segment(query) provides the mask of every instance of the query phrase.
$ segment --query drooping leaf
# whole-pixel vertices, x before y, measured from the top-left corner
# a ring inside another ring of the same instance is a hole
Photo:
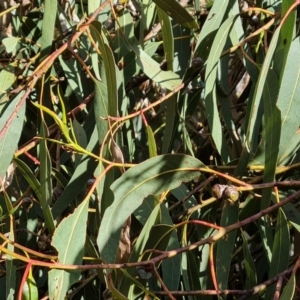
[[[276,100],[278,92],[278,83],[277,78],[275,74],[272,70],[269,70],[263,94],[264,107],[265,131],[265,161],[264,182],[270,182],[274,181],[277,163],[277,158],[279,150],[280,139],[281,131],[280,120],[281,114],[279,110],[276,105]],[[263,209],[269,206],[272,190],[272,188],[268,188],[263,190],[262,194],[261,209]]]
[[[40,59],[41,61],[45,59],[49,54],[51,50],[51,48],[54,32],[54,27],[56,18],[58,2],[57,0],[45,0],[44,7],[44,13],[42,25],[41,46],[41,54]]]
[[[174,48],[174,40],[171,22],[167,13],[161,9],[158,8],[158,15],[162,29],[162,33],[164,50],[167,63],[167,69],[173,72]],[[167,109],[166,113],[168,117],[166,119],[166,123],[163,140],[161,153],[163,154],[168,153],[173,134],[175,117],[176,117],[177,98],[174,94],[167,102]]]
[[[222,290],[227,288],[231,262],[232,254],[235,242],[236,230],[235,230],[222,237],[217,243],[216,266],[216,275],[219,289]],[[221,221],[220,225],[224,227],[232,224],[238,221],[238,203],[230,204],[227,201],[223,207]]]
[[[181,273],[181,260],[182,254],[164,260],[162,263],[163,280],[169,290],[177,290],[180,279]],[[180,248],[180,244],[178,240],[177,230],[172,230],[171,235],[170,233],[169,241],[168,245],[166,249],[168,251],[175,250]],[[173,227],[173,222],[171,218],[168,210],[163,203],[161,206],[161,213],[162,217],[161,224],[167,224]]]
[[[114,262],[119,241],[120,230],[125,221],[130,215],[142,202],[144,198],[150,194],[158,194],[176,187],[183,181],[188,181],[200,175],[196,169],[203,165],[199,160],[183,155],[162,155],[150,159],[127,171],[111,186],[114,196],[114,203],[105,211],[100,228],[97,242],[101,255],[106,262]],[[113,218],[114,222],[111,221]]]
[[[25,103],[22,103],[19,107],[19,102],[24,94],[25,93],[21,92],[9,102],[5,109],[2,110],[0,117],[0,130],[4,132],[0,139],[0,179],[4,178],[6,172],[10,164],[14,154],[14,152],[17,148],[23,125],[25,113]],[[10,126],[5,126],[10,118],[14,118],[9,125]]]
[[[177,22],[182,25],[189,28],[193,29],[197,29],[198,25],[194,18],[187,12],[185,8],[184,8],[175,0],[153,0],[161,9]]]
[[[295,274],[292,274],[292,275],[289,280],[287,284],[284,288],[282,293],[279,299],[279,300],[292,299],[295,293],[295,285],[296,281],[295,278]]]
[[[295,9],[288,15],[283,24],[280,33],[278,44],[276,51],[274,55],[274,62],[273,69],[277,76],[280,82],[282,81],[284,74],[285,70],[285,66],[289,51],[293,38],[294,32],[296,13]],[[284,17],[288,10],[294,2],[293,0],[287,0],[282,2],[281,12],[281,16]]]
[[[55,220],[68,206],[84,188],[87,181],[91,178],[94,171],[96,167],[96,162],[92,159],[91,159],[86,155],[84,155],[81,160],[79,164],[76,168],[66,187],[63,192],[54,204],[52,208],[52,215]],[[92,152],[93,152],[98,144],[98,135],[96,127],[86,148]]]
[[[24,285],[22,293],[22,300],[37,300],[39,299],[38,292],[38,288],[35,280],[32,273],[32,267],[30,267],[29,273]]]
[[[215,0],[212,7],[209,11],[209,13],[201,29],[201,33],[197,42],[195,49],[195,57],[199,57],[206,60],[212,48],[212,44],[214,40],[216,34],[222,23],[222,22],[227,15],[230,8],[236,1],[234,0],[225,1],[221,0]]]
[[[278,157],[278,164],[283,165],[291,160],[293,156],[299,147],[300,143],[299,120],[297,116],[297,109],[300,104],[300,60],[299,55],[297,55],[300,43],[300,38],[297,38],[292,42],[286,64],[278,97],[277,105],[281,112],[281,126],[280,147]]]
[[[243,248],[244,260],[246,276],[244,289],[249,289],[251,288],[257,284],[256,272],[255,265],[253,259],[249,250],[249,246],[248,245],[247,240],[244,234],[242,233],[243,244]]]
[[[171,91],[176,88],[181,84],[181,80],[177,74],[171,71],[165,71],[161,70],[160,65],[153,59],[144,51],[139,47],[133,43],[127,40],[126,44],[129,49],[133,51],[136,57],[136,61],[137,65],[141,68],[148,77],[162,86],[167,89]]]
[[[212,50],[209,55],[207,63],[206,72],[205,100],[205,104],[207,117],[210,129],[215,145],[224,162],[228,163],[231,159],[231,155],[228,147],[223,133],[218,111],[217,102],[216,91],[217,69],[218,61],[220,57],[231,29],[235,20],[238,16],[234,16],[227,19],[222,25],[218,31],[212,46]]]
[[[40,160],[41,164],[40,169],[40,182],[41,204],[45,220],[45,224],[52,235],[55,229],[54,221],[51,210],[50,206],[52,201],[52,189],[51,166],[51,160],[47,145],[46,139],[40,139]],[[43,122],[41,125],[41,130],[42,138],[46,136],[46,127]]]
[[[254,93],[251,98],[252,99],[247,108],[246,123],[246,138],[241,158],[237,169],[239,174],[242,174],[250,158],[250,152],[257,152],[258,142],[258,136],[261,124],[261,120],[263,112],[263,109],[261,99],[265,86],[265,85],[275,49],[278,41],[278,37],[280,32],[280,28],[277,28],[274,33],[266,56],[261,69],[255,86]]]
[[[290,242],[290,235],[286,217],[281,207],[278,211],[274,240],[272,251],[272,258],[270,266],[269,277],[271,278],[282,272],[287,269],[289,264]],[[274,292],[275,286],[274,284],[267,288],[266,295],[266,299],[272,297]]]
[[[107,105],[103,114],[113,116],[117,116],[118,98],[117,89],[117,80],[116,67],[113,55],[111,49],[107,43],[104,33],[103,34],[101,23],[95,21],[91,23],[91,31],[99,45],[99,50],[101,51],[105,72],[105,76],[101,73],[103,82],[106,86],[107,92]]]
[[[60,223],[53,236],[52,245],[58,250],[58,261],[63,264],[81,264],[83,256],[86,232],[86,224],[88,213],[88,207],[89,199],[85,199],[75,210],[74,213],[66,218]],[[80,270],[73,270],[69,271],[63,270],[51,270],[49,273],[49,298],[53,300],[56,299],[63,299],[65,296],[70,286],[78,280],[80,276]]]

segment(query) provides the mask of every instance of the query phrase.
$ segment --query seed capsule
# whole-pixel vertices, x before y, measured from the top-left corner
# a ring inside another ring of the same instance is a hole
[[[202,68],[204,64],[204,60],[203,59],[199,57],[195,57],[192,61],[192,67],[197,70]]]
[[[238,200],[239,198],[239,193],[237,189],[235,188],[237,187],[231,186],[227,186],[224,191],[224,194],[223,195],[226,200],[233,203],[234,202]]]

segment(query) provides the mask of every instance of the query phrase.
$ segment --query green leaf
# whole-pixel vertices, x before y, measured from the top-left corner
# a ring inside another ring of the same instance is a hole
[[[177,74],[171,71],[165,71],[161,70],[160,65],[153,59],[144,51],[136,45],[127,40],[126,37],[123,36],[127,42],[126,44],[129,49],[133,51],[136,56],[136,60],[135,62],[143,71],[148,77],[162,86],[167,89],[171,91],[176,88],[181,84],[181,80]]]
[[[219,290],[227,289],[231,263],[232,257],[232,253],[234,248],[236,233],[236,229],[227,234],[223,237],[217,242],[216,267],[216,274],[218,285]],[[222,211],[222,215],[220,225],[223,227],[225,227],[235,223],[238,221],[238,215],[239,205],[238,203],[230,204],[226,201]]]
[[[284,288],[282,293],[279,299],[280,300],[293,299],[293,298],[295,291],[295,286],[296,282],[295,278],[295,274],[292,274],[292,275],[289,280],[287,284]]]
[[[44,10],[42,26],[42,31],[40,43],[41,43],[41,52],[40,61],[44,60],[49,54],[51,50],[52,43],[54,34],[54,28],[57,12],[57,8],[58,4],[57,0],[45,0],[44,5]]]
[[[105,111],[104,115],[117,116],[118,104],[118,97],[117,90],[118,92],[117,81],[116,66],[111,48],[109,47],[105,36],[102,30],[102,25],[97,21],[93,21],[90,26],[92,35],[96,37],[96,41],[98,42],[100,53],[101,51],[105,72],[105,78],[102,73],[102,80],[107,89],[107,106],[105,107]]]
[[[231,160],[231,156],[222,128],[218,112],[216,92],[217,70],[218,62],[236,18],[239,16],[234,16],[226,20],[221,26],[216,36],[209,55],[207,62],[206,72],[205,99],[205,103],[206,111],[208,122],[213,139],[217,149],[222,158],[225,163],[227,163]]]
[[[16,37],[7,37],[2,40],[2,44],[4,45],[7,52],[10,53],[14,52],[17,47],[17,45],[21,39]]]
[[[162,10],[158,8],[158,15],[160,23],[161,23],[164,51],[167,63],[167,69],[173,72],[174,48],[174,40],[172,28],[170,20],[168,14]],[[174,125],[176,115],[177,103],[177,98],[174,94],[168,101],[166,105],[167,109],[166,113],[168,117],[166,119],[166,123],[163,140],[161,153],[164,154],[168,153],[173,135]]]
[[[18,143],[20,138],[23,126],[25,113],[25,101],[19,107],[19,102],[24,94],[25,93],[21,92],[9,102],[6,106],[2,111],[0,115],[0,128],[3,134],[0,138],[0,179],[3,179],[10,164],[14,154],[15,150],[17,150]],[[8,127],[6,129],[6,124],[12,117],[13,119]]]
[[[96,167],[96,162],[87,155],[83,155],[81,161],[75,170],[68,184],[65,188],[63,192],[54,204],[52,210],[52,214],[54,219],[58,218],[63,211],[67,208],[81,191],[85,188],[87,181],[91,178],[94,171]],[[95,128],[89,142],[87,146],[87,150],[94,151],[98,144],[97,129]]]
[[[190,251],[188,251],[187,254],[187,272],[189,280],[189,283],[191,291],[200,290],[201,290],[200,280],[200,276],[199,271],[197,267],[197,256],[196,258],[194,252]]]
[[[44,215],[46,227],[48,228],[52,235],[55,229],[54,221],[50,207],[52,200],[52,189],[51,166],[51,160],[47,145],[47,141],[45,139],[41,139],[40,142],[40,182],[41,204]],[[46,138],[46,125],[42,121],[41,128],[41,136]]]
[[[83,90],[82,78],[80,70],[77,64],[78,64],[74,58],[66,59],[62,59],[64,58],[60,55],[58,58],[67,80],[70,86],[74,92],[79,102],[81,102],[84,97]]]
[[[275,74],[272,70],[269,70],[265,86],[263,93],[264,109],[264,118],[265,124],[264,128],[265,138],[265,161],[264,182],[266,183],[274,181],[277,164],[277,158],[279,150],[280,136],[281,130],[280,121],[281,115],[279,110],[276,105],[276,100],[279,88],[277,78]],[[264,209],[268,207],[270,202],[272,192],[272,188],[263,189],[262,194],[261,209]]]
[[[38,288],[34,278],[32,274],[32,267],[31,267],[27,278],[25,282],[24,287],[22,293],[22,300],[37,300],[39,299],[38,292]]]
[[[176,290],[179,284],[181,273],[181,254],[167,259],[162,261],[162,266],[163,280],[169,290]],[[177,230],[172,230],[171,234],[169,238],[169,242],[166,250],[168,251],[175,250],[180,248],[180,244],[178,240]],[[164,203],[161,206],[161,212],[162,218],[161,223],[166,224],[172,226],[174,225],[167,208]]]
[[[256,271],[254,262],[250,252],[246,237],[245,236],[243,233],[241,234],[243,241],[243,247],[244,261],[246,277],[244,288],[245,289],[250,289],[254,287],[257,283]]]
[[[281,29],[277,48],[274,57],[274,62],[273,69],[277,76],[280,82],[282,82],[285,70],[285,66],[290,47],[293,39],[295,27],[296,16],[296,12],[294,9],[285,20],[283,24]],[[294,0],[287,0],[282,1],[281,14],[282,19],[288,10],[294,2]]]
[[[75,119],[72,122],[72,131],[74,135],[74,140],[76,144],[85,149],[86,149],[87,145],[87,139],[85,130],[83,128],[79,122]],[[79,162],[80,163],[82,156],[81,154],[76,154],[75,152],[75,166],[78,166]]]
[[[153,132],[150,126],[148,124],[146,127],[148,139],[148,143],[149,155],[150,158],[153,157],[157,156],[157,152],[156,143]]]
[[[269,278],[273,278],[273,277],[287,269],[289,265],[290,247],[290,236],[289,229],[286,217],[281,207],[278,211],[277,220],[275,231],[275,235],[274,240],[272,251],[272,257],[269,274]],[[275,286],[274,284],[267,288],[265,299],[271,299],[274,293]]]
[[[150,235],[151,229],[155,224],[160,224],[161,220],[160,204],[159,206],[159,204],[154,207],[154,208],[148,217],[146,223],[145,223],[141,232],[132,250],[129,260],[129,262],[132,262],[139,261],[139,258],[143,251],[146,250],[145,247]],[[125,276],[127,277],[124,277],[120,286],[120,290],[124,295],[128,295],[133,293],[134,291],[132,290],[130,291],[132,283],[130,277]],[[130,276],[134,276],[135,272],[135,269],[131,268],[127,271]]]
[[[6,100],[8,100],[7,93],[8,92],[10,88],[12,88],[16,78],[15,73],[15,68],[9,65],[5,67],[5,68],[1,70],[0,75],[0,114],[4,106],[3,103]],[[4,98],[7,97],[7,99]],[[2,98],[3,96],[3,100]]]
[[[300,39],[299,37],[292,42],[288,56],[278,97],[277,105],[281,112],[281,127],[280,146],[278,158],[278,165],[284,165],[289,162],[299,147],[300,140],[299,121],[299,115],[296,113],[300,104],[300,57],[298,54],[300,43]]]
[[[157,197],[153,195],[150,195],[146,197],[139,207],[135,210],[134,214],[138,221],[144,226],[148,220],[149,217],[156,206],[158,202]]]
[[[95,86],[95,111],[96,121],[99,139],[99,143],[101,144],[109,129],[108,125],[108,121],[103,119],[109,116],[118,116],[118,94],[117,71],[113,54],[107,40],[100,22],[95,21],[91,23],[91,32],[98,43],[102,58],[102,62],[100,70],[102,81],[94,80]],[[105,190],[114,179],[114,173],[110,171],[109,175],[102,179],[97,188],[98,195],[100,196],[104,193],[107,195],[111,192]],[[104,166],[100,161],[95,174],[98,177],[104,170]],[[107,145],[104,145],[103,150],[103,158],[109,158],[110,155],[108,151]],[[101,204],[104,211],[111,198],[107,196],[103,202]]]
[[[9,300],[13,300],[16,299],[16,279],[17,269],[15,265],[14,264],[14,259],[10,256],[8,256],[6,262],[5,261],[6,273],[6,279],[5,277],[6,283],[6,295],[5,299]],[[9,233],[9,239],[14,242],[15,240],[14,230],[12,228]],[[14,245],[9,243],[7,247],[7,249],[13,252],[15,251],[15,249]]]
[[[287,203],[283,208],[283,210],[286,216],[289,223],[300,233],[300,212],[296,209],[294,205],[290,203]]]
[[[276,48],[279,34],[281,29],[278,27],[275,31],[272,38],[267,54],[264,60],[263,65],[260,71],[258,79],[256,83],[254,93],[247,107],[246,122],[246,139],[245,143],[243,147],[242,155],[240,161],[238,165],[239,174],[243,173],[246,166],[245,162],[249,160],[250,154],[257,151],[258,143],[258,138],[261,124],[261,120],[263,112],[261,99],[265,88],[265,85],[272,60],[274,52]]]
[[[90,0],[87,2],[88,6],[88,13],[89,15],[93,14],[96,9],[101,5],[101,0]]]
[[[212,8],[211,8],[207,17],[201,29],[201,33],[198,40],[195,49],[195,57],[200,57],[204,60],[206,60],[212,48],[212,44],[214,40],[216,34],[222,23],[223,19],[227,16],[229,8],[237,1],[233,0],[226,1],[222,0],[214,0]]]
[[[86,224],[87,220],[89,199],[85,199],[75,210],[74,213],[67,217],[60,223],[53,236],[51,245],[56,248],[58,252],[58,261],[62,264],[81,264],[84,252],[84,248],[86,232]],[[50,299],[64,299],[65,296],[70,286],[78,280],[80,276],[80,270],[73,270],[69,271],[61,270],[51,270],[49,273],[49,278],[48,282],[49,286],[49,295]]]
[[[120,231],[125,221],[131,214],[142,202],[144,198],[150,194],[156,195],[176,187],[183,181],[189,181],[198,176],[200,172],[196,169],[204,165],[199,160],[183,155],[163,155],[152,158],[125,172],[119,179],[115,181],[111,187],[114,195],[114,203],[105,211],[100,228],[97,242],[102,258],[107,262],[114,262],[119,242]]]
[[[148,238],[145,245],[143,250],[151,249],[155,249],[159,251],[166,251],[166,249],[168,245],[170,236],[173,230],[173,227],[169,225],[163,224],[155,224],[147,231]],[[141,252],[139,261],[145,261],[151,259],[152,255],[154,254],[150,252],[142,256],[141,257]],[[134,299],[136,294],[134,290],[135,290],[135,285],[131,285],[128,297],[130,298],[128,299]]]
[[[153,0],[153,2],[172,18],[179,24],[191,29],[198,29],[198,25],[194,18],[188,13],[186,9],[181,6],[176,0]]]
[[[189,279],[188,266],[189,268],[188,261],[188,257],[187,259],[188,254],[189,253],[186,252],[182,253],[181,268],[182,277],[184,286],[184,290],[187,291],[191,291],[192,289],[190,285]],[[189,299],[194,299],[191,297],[189,297]]]
[[[21,172],[22,176],[26,179],[27,182],[33,190],[37,197],[40,203],[42,200],[41,201],[42,196],[40,190],[40,183],[29,167],[24,162],[17,158],[14,158],[13,162],[17,165],[17,169]]]
[[[128,10],[125,10],[119,18],[120,29],[119,26],[116,30],[116,34],[112,44],[112,49],[114,52],[116,62],[120,62],[122,58],[124,58],[129,51],[129,50],[126,46],[126,42],[123,37],[123,32],[127,39],[131,41],[135,40],[134,33],[134,25],[131,14]]]

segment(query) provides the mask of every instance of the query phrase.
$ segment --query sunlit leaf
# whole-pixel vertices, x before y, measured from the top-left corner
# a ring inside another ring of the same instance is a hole
[[[192,29],[196,29],[198,28],[198,24],[197,23],[191,15],[187,12],[185,8],[184,8],[175,0],[153,0],[156,4],[172,18],[177,22],[182,25]]]
[[[111,186],[114,196],[114,203],[106,210],[102,220],[97,241],[100,253],[104,260],[108,262],[114,262],[119,241],[120,230],[125,221],[128,217],[142,202],[144,198],[150,194],[159,194],[165,191],[176,187],[183,181],[188,181],[200,175],[196,168],[203,166],[201,162],[196,159],[182,155],[162,155],[150,159],[144,162],[139,165],[128,170]],[[113,223],[110,221],[114,219]]]
[[[81,264],[83,256],[86,232],[86,224],[88,212],[88,199],[82,202],[75,210],[75,212],[63,220],[59,225],[55,232],[52,241],[52,245],[58,250],[58,261],[63,264]],[[70,286],[78,280],[80,275],[80,270],[64,271],[66,270],[51,270],[49,273],[49,293],[50,299],[60,299],[64,298]]]
[[[20,93],[15,97],[6,105],[5,109],[2,109],[0,120],[0,130],[3,131],[3,135],[0,138],[0,178],[3,179],[10,164],[14,153],[17,148],[18,143],[21,135],[21,130],[23,126],[25,113],[25,103],[22,103],[20,107],[19,103],[24,93]],[[13,118],[8,128],[6,125],[10,118]]]

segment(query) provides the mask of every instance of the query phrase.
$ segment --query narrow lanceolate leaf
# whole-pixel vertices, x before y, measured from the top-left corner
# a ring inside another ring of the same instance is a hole
[[[148,145],[149,157],[155,157],[157,154],[156,142],[154,136],[153,132],[150,126],[148,125],[147,124],[146,128],[148,140]]]
[[[44,12],[42,25],[41,46],[41,54],[40,59],[41,61],[46,58],[49,54],[51,49],[53,39],[54,31],[55,19],[56,21],[57,5],[58,5],[57,0],[45,0],[44,7]]]
[[[210,53],[207,61],[206,74],[205,99],[205,104],[208,121],[213,140],[215,144],[218,151],[225,163],[227,163],[231,160],[231,156],[229,150],[222,128],[219,116],[216,93],[217,69],[219,59],[223,50],[234,22],[237,17],[237,15],[228,19],[223,23],[218,32],[216,36]]]
[[[228,285],[228,280],[230,271],[231,259],[235,241],[236,229],[222,237],[217,243],[216,266],[216,272],[218,287],[221,290],[226,289]],[[222,211],[221,223],[220,225],[224,227],[233,224],[238,221],[238,214],[239,206],[238,201],[232,205],[227,202],[225,204]]]
[[[102,82],[95,80],[95,111],[96,121],[99,139],[99,143],[102,143],[108,129],[108,121],[103,119],[109,116],[118,116],[118,95],[117,72],[114,57],[111,49],[104,34],[101,22],[95,21],[91,23],[91,32],[98,44],[101,53],[102,63],[100,71]],[[103,179],[97,190],[99,196],[101,196],[108,184]],[[99,176],[104,170],[103,162],[99,162],[99,167],[94,175]],[[103,149],[103,157],[107,158],[108,153],[106,144]],[[114,180],[112,172],[110,177],[106,176],[106,180]],[[105,203],[103,200],[102,204],[105,208]],[[105,200],[109,200],[107,196]],[[93,65],[95,69],[97,66]]]
[[[277,221],[276,224],[274,241],[272,251],[272,258],[270,266],[269,278],[273,278],[273,277],[287,269],[289,265],[290,249],[290,237],[289,228],[286,217],[281,207],[278,211]],[[274,293],[275,285],[271,285],[267,290],[265,299],[272,299],[273,293]]]
[[[135,44],[131,42],[123,35],[123,37],[126,41],[126,45],[129,49],[133,51],[136,57],[136,63],[143,71],[148,77],[159,84],[163,87],[171,91],[177,87],[181,84],[181,80],[177,74],[171,71],[165,71],[161,70],[160,65],[153,59],[144,51]]]
[[[142,225],[144,225],[140,234],[136,241],[131,253],[129,260],[131,262],[138,261],[141,254],[146,250],[145,247],[150,235],[151,229],[154,225],[162,223],[161,222],[161,207],[158,203],[149,216],[145,224]],[[119,288],[120,292],[124,294],[125,295],[127,295],[134,292],[134,285],[131,293],[130,291],[132,283],[131,279],[128,277],[124,277]],[[134,277],[135,269],[131,268],[129,269],[128,270],[128,274]]]
[[[295,285],[296,281],[295,278],[295,274],[293,273],[284,289],[279,299],[279,300],[292,299],[294,299],[293,298],[295,291]]]
[[[46,226],[52,235],[55,229],[54,221],[51,210],[50,206],[52,199],[52,189],[51,166],[51,160],[47,145],[46,139],[42,139],[40,141],[40,178],[41,186],[40,184],[41,200],[41,204],[44,215],[45,222]],[[46,137],[46,126],[42,121],[41,128],[41,136],[44,138]]]
[[[173,72],[174,48],[174,40],[171,22],[168,14],[161,9],[157,8],[159,20],[162,28],[162,33],[164,50],[165,56],[167,63],[167,69]],[[166,112],[167,116],[166,120],[166,124],[164,134],[162,145],[161,153],[163,154],[168,153],[173,135],[174,125],[176,113],[177,105],[177,98],[174,94],[165,105],[167,105]]]
[[[7,256],[7,258],[5,262],[6,272],[6,277],[5,281],[6,284],[5,299],[10,300],[16,299],[16,280],[17,268],[14,264],[14,260],[11,256]],[[10,232],[8,237],[10,241],[14,242],[15,240],[14,227],[13,229],[11,224]],[[13,244],[9,243],[8,242],[7,249],[13,252],[15,251],[15,248]]]
[[[17,166],[18,171],[20,172],[32,189],[40,202],[42,197],[40,189],[40,183],[37,179],[35,175],[32,171],[28,166],[27,164],[26,164],[21,160],[17,158],[14,158],[14,162]]]
[[[177,255],[175,256],[167,259],[162,262],[162,264],[163,280],[169,290],[176,290],[178,287],[180,279],[181,273],[181,255]],[[169,242],[167,250],[169,251],[174,250],[180,248],[180,244],[179,244],[177,232],[173,230],[169,239]],[[164,204],[164,202],[161,206],[162,222],[160,223],[171,225],[173,225],[173,222],[171,218],[168,210]],[[200,279],[195,279],[198,280]]]
[[[198,25],[194,18],[188,13],[186,9],[181,6],[176,0],[153,0],[153,2],[165,12],[178,23],[182,25],[191,29],[197,29]]]
[[[299,37],[292,42],[288,56],[282,81],[278,97],[277,105],[281,112],[281,129],[280,146],[278,158],[278,164],[283,165],[289,162],[299,147],[300,137],[299,124],[300,126],[298,110],[300,103],[300,57],[298,52],[300,45],[300,39]]]
[[[198,176],[200,172],[196,169],[204,165],[199,160],[183,155],[162,155],[150,159],[127,171],[117,180],[112,184],[111,189],[114,195],[114,203],[105,211],[100,228],[97,242],[101,256],[106,262],[114,262],[119,242],[120,230],[128,216],[136,210],[142,202],[145,197],[151,194],[155,195],[179,186],[182,181],[189,181]]]
[[[273,71],[269,70],[263,94],[264,110],[264,116],[265,124],[264,128],[265,138],[265,161],[264,182],[271,182],[274,180],[277,163],[277,158],[279,150],[280,136],[281,127],[280,116],[280,111],[276,105],[276,101],[279,88],[278,83],[277,77]],[[263,190],[262,194],[261,209],[268,207],[271,199],[272,188],[264,189]]]
[[[272,60],[274,52],[276,48],[280,31],[280,28],[277,28],[273,36],[265,59],[262,67],[260,71],[259,76],[255,88],[251,103],[247,108],[246,121],[246,139],[242,155],[240,160],[243,164],[245,168],[246,165],[244,159],[246,158],[250,159],[250,153],[256,152],[258,145],[257,146],[260,128],[261,124],[261,120],[263,112],[261,102],[261,100],[265,86],[265,84]],[[240,175],[244,171],[240,169],[241,167],[239,163],[238,167]]]
[[[167,13],[164,11],[158,8],[157,10],[160,24],[161,24],[162,30],[162,34],[163,42],[165,57],[167,61],[167,69],[173,71],[174,50],[174,40],[171,21]]]
[[[22,293],[22,300],[35,300],[39,299],[38,294],[38,288],[35,280],[32,273],[32,267],[30,267],[30,268],[27,280],[25,282]]]
[[[103,62],[105,71],[105,78],[103,78],[104,84],[106,84],[107,92],[107,97],[108,97],[107,101],[106,114],[109,114],[111,116],[117,116],[118,98],[117,92],[118,90],[117,84],[116,69],[115,61],[111,50],[107,43],[103,32],[102,31],[102,27],[101,23],[95,21],[91,23],[91,31],[93,35],[97,39],[95,39],[98,43],[99,49],[102,55]]]
[[[282,81],[285,70],[285,65],[286,61],[292,41],[293,37],[296,18],[296,9],[289,14],[289,15],[284,22],[281,29],[277,48],[275,53],[274,60],[273,70],[274,70],[280,82]],[[286,0],[282,2],[281,13],[281,17],[283,18],[291,6],[295,1],[293,0]]]
[[[17,106],[19,102],[23,95],[23,92],[21,92],[13,99],[10,102],[2,112],[0,116],[0,130],[5,130],[2,135],[0,139],[0,180],[4,178],[7,170],[10,164],[15,151],[17,147],[22,130],[24,120],[25,110],[25,102],[20,107]],[[12,116],[14,117],[10,125],[5,129],[6,123]],[[16,112],[17,107],[20,109]]]
[[[91,178],[94,171],[96,167],[96,163],[94,159],[89,159],[87,155],[84,155],[79,163],[76,168],[71,178],[70,179],[68,184],[61,195],[54,204],[52,210],[53,218],[56,219],[69,205],[85,187],[85,183]],[[97,147],[98,143],[98,139],[97,132],[96,128],[95,128],[88,144],[87,149],[92,152]]]
[[[58,250],[58,261],[62,264],[81,264],[84,252],[84,248],[86,233],[86,226],[88,211],[88,199],[86,199],[76,208],[75,212],[63,220],[59,225],[55,232],[52,241],[52,245]],[[49,299],[64,299],[69,287],[79,279],[80,274],[80,270],[69,271],[59,270],[53,270],[49,272]]]
[[[233,6],[232,5],[237,1],[233,0],[226,1],[222,0],[214,0],[214,3],[201,29],[201,33],[197,41],[195,52],[195,57],[200,57],[205,60],[206,60],[212,48],[212,44],[215,36],[224,18],[228,13],[228,8]]]
[[[243,246],[244,261],[246,277],[245,282],[244,289],[249,289],[256,285],[257,283],[257,279],[255,266],[254,261],[251,255],[248,245],[247,240],[243,233],[242,232]]]

